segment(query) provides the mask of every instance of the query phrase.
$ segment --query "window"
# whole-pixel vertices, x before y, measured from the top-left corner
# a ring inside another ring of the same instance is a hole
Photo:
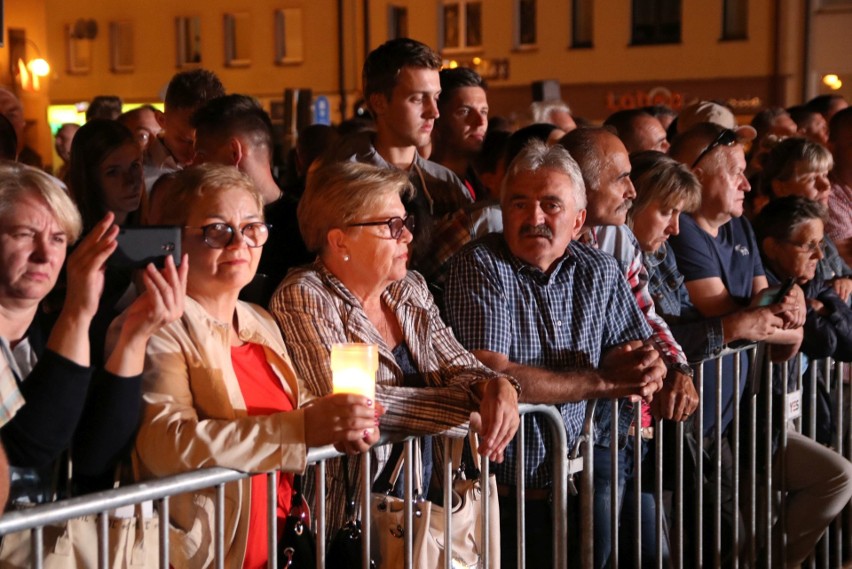
[[[519,48],[537,45],[536,0],[516,0],[515,37],[515,47]]]
[[[478,49],[482,47],[482,1],[457,0],[444,2],[442,9],[442,17],[441,21],[442,27],[442,50]]]
[[[723,15],[722,40],[746,39],[748,35],[747,25],[748,19],[748,0],[723,0]]]
[[[633,0],[632,44],[637,45],[675,43],[680,42],[681,34],[681,0]]]
[[[408,37],[408,12],[406,7],[403,7],[390,5],[389,10],[388,25],[389,23],[388,38],[393,39]]]
[[[275,12],[275,62],[280,65],[297,64],[303,62],[303,45],[302,12],[299,8],[280,9]]]
[[[577,48],[593,47],[593,0],[572,0],[572,37],[571,46]]]
[[[177,17],[175,20],[176,25],[177,67],[183,67],[192,64],[197,64],[201,63],[201,36],[200,17],[196,16],[190,17]]]

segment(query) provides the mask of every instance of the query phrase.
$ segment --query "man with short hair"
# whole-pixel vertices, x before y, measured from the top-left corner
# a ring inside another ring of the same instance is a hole
[[[144,151],[155,137],[162,131],[158,118],[163,113],[151,105],[144,105],[122,113],[116,120],[128,128],[133,134],[139,144]]]
[[[834,115],[840,111],[849,107],[848,103],[843,96],[837,93],[830,93],[816,96],[807,102],[806,106],[811,109],[822,114],[826,121],[830,122]]]
[[[766,341],[775,361],[785,361],[797,352],[801,341],[805,310],[802,290],[795,286],[781,301],[765,307],[756,306],[759,293],[768,287],[756,239],[749,223],[743,216],[745,195],[751,189],[745,175],[746,163],[742,142],[750,133],[741,134],[713,123],[700,123],[674,139],[670,153],[673,158],[689,166],[702,186],[702,201],[696,212],[680,215],[680,232],[669,240],[691,301],[703,318],[742,315],[740,338],[750,341]],[[740,397],[745,389],[749,365],[748,358],[743,358],[738,379],[733,356],[724,356],[722,360],[722,376],[717,378],[715,361],[704,363],[704,393],[716,393],[717,380],[722,382],[722,398],[704,397],[703,406],[705,450],[721,461],[722,515],[722,561],[726,566],[737,553],[730,541],[734,524],[742,525],[737,505],[733,500],[733,451],[728,440],[728,427],[733,419],[733,400]],[[705,508],[705,528],[711,528],[713,504]],[[712,551],[705,547],[705,562],[712,564]],[[721,425],[715,422],[717,404],[721,407]],[[714,440],[721,430],[721,447],[717,449]],[[715,479],[715,469],[705,470]],[[715,493],[711,493],[708,502],[715,502]]]
[[[830,123],[828,149],[832,152],[834,160],[834,167],[830,174],[831,187],[828,203],[829,215],[825,230],[827,235],[833,240],[846,264],[852,266],[852,108],[847,108],[833,115]]]
[[[258,268],[258,273],[269,277],[269,290],[261,292],[261,298],[272,292],[290,268],[311,261],[312,257],[307,251],[298,229],[296,216],[297,198],[282,198],[282,193],[272,173],[273,130],[271,120],[258,101],[249,95],[231,94],[211,99],[191,116],[190,125],[196,130],[195,153],[195,163],[211,162],[233,166],[248,176],[259,190],[264,202],[265,220],[272,225],[269,241],[264,248]]]
[[[225,94],[224,88],[218,77],[211,71],[202,68],[177,73],[168,84],[165,97],[165,112],[156,117],[163,129],[154,140],[150,141],[144,157],[144,173],[147,188],[151,188],[158,177],[164,173],[178,170],[192,163],[195,153],[195,130],[190,123],[190,119],[194,112],[207,101]]]
[[[55,174],[59,179],[64,179],[65,175],[67,171],[70,158],[71,147],[74,136],[79,129],[79,125],[75,123],[65,123],[57,129],[55,136],[54,146],[57,154],[62,161],[62,164]]]
[[[604,126],[612,127],[626,148],[628,153],[632,153],[647,150],[654,150],[666,153],[669,147],[669,143],[666,137],[666,132],[659,120],[643,109],[630,109],[615,112],[605,120]]]
[[[659,390],[665,369],[656,350],[645,344],[651,333],[614,258],[575,241],[585,219],[585,184],[576,162],[564,148],[535,141],[526,146],[508,168],[501,197],[504,231],[473,242],[451,259],[446,284],[446,307],[448,320],[461,342],[488,367],[510,374],[521,383],[523,402],[556,405],[562,416],[570,449],[576,442],[583,426],[587,399],[616,397],[649,398]],[[532,415],[526,427],[526,451],[522,465],[526,473],[526,558],[528,567],[552,567],[552,521],[548,498],[552,484],[549,465],[552,458],[551,438],[543,421]],[[513,442],[506,450],[506,462],[496,467],[501,503],[502,564],[512,567],[517,556],[515,533],[516,449]],[[571,512],[568,522],[576,524],[578,516]]]
[[[481,151],[488,126],[488,103],[486,94],[487,84],[476,72],[468,68],[458,67],[440,70],[441,93],[438,101],[439,115],[435,122],[435,129],[432,134],[433,149],[431,159],[453,171],[465,184],[475,200],[486,199],[487,192],[473,167],[473,162]]]
[[[828,139],[828,124],[823,115],[815,110],[804,105],[797,105],[788,109],[788,113],[797,125],[797,134],[827,147]]]
[[[692,382],[692,371],[681,348],[666,323],[655,311],[653,299],[648,291],[648,277],[641,248],[626,223],[627,213],[636,194],[630,178],[631,166],[627,149],[620,139],[605,128],[574,130],[559,142],[578,161],[587,190],[587,214],[581,241],[613,256],[618,262],[638,305],[654,333],[654,342],[669,369],[662,389],[654,398],[655,416],[681,422],[694,412],[698,404],[698,397]],[[607,565],[612,548],[618,545],[611,542],[611,497],[612,480],[610,466],[612,457],[610,446],[615,435],[612,430],[612,406],[606,401],[596,407],[595,467],[595,566],[601,568]],[[618,479],[616,511],[621,512],[623,503],[634,505],[632,479],[636,471],[634,450],[639,439],[649,440],[655,437],[650,405],[641,406],[641,424],[636,424],[634,406],[624,399],[620,404],[618,439],[626,441],[618,453],[619,471],[625,474]],[[644,559],[656,558],[655,505],[653,494],[643,492],[641,513],[642,525],[641,545]],[[664,538],[663,556],[665,565],[669,550]],[[643,458],[650,445],[640,443]],[[626,516],[624,520],[632,520],[635,516]]]
[[[363,88],[367,106],[375,119],[376,133],[362,132],[344,138],[336,153],[336,158],[367,163],[384,168],[398,168],[407,172],[417,195],[407,205],[415,216],[416,224],[411,254],[411,266],[416,269],[421,261],[432,253],[435,243],[434,235],[440,232],[442,219],[472,202],[473,197],[458,177],[449,169],[421,157],[416,150],[429,144],[435,121],[439,117],[438,100],[441,90],[439,72],[442,62],[440,56],[425,44],[408,38],[398,38],[384,43],[369,54],[363,66]]]

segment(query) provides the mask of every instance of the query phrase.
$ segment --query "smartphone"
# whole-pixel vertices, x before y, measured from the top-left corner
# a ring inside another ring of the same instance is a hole
[[[792,288],[795,283],[795,281],[793,277],[787,279],[778,287],[771,287],[766,289],[761,292],[757,303],[758,306],[766,306],[780,302],[783,300]]]
[[[177,226],[146,226],[144,227],[121,227],[117,238],[118,246],[108,260],[108,267],[124,269],[135,269],[142,268],[152,263],[159,268],[163,267],[167,256],[171,256],[176,266],[180,265],[181,253],[181,229]]]

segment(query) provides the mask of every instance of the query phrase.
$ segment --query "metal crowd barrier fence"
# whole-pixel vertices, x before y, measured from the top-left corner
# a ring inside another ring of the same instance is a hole
[[[653,440],[646,440],[634,430],[634,469],[631,484],[633,492],[634,530],[626,548],[618,535],[624,520],[619,507],[611,508],[610,520],[593,520],[585,513],[593,510],[593,461],[587,456],[583,479],[584,524],[610,523],[611,552],[607,567],[675,567],[785,567],[787,478],[782,467],[774,478],[773,464],[786,458],[789,429],[815,440],[817,432],[817,375],[820,371],[833,406],[833,439],[830,447],[848,460],[852,460],[852,430],[845,420],[852,405],[852,389],[848,389],[848,364],[825,359],[807,366],[799,354],[793,364],[772,364],[765,346],[757,345],[730,352],[694,365],[694,380],[701,402],[690,422],[667,424],[666,448],[663,442],[663,421],[655,420]],[[830,526],[805,564],[809,568],[841,567],[852,555],[852,508],[848,507]],[[641,516],[643,490],[654,494],[655,542],[651,559],[643,559]],[[724,407],[725,382],[739,376],[747,364],[751,375],[741,397],[733,396]],[[619,445],[611,444],[609,450],[611,454],[611,504],[617,504]],[[583,536],[583,568],[595,567],[593,538],[586,532]],[[619,409],[616,400],[599,401],[598,405],[612,405],[612,424],[617,425]],[[729,410],[731,415],[725,432],[718,428],[704,429],[721,423]],[[641,410],[637,404],[633,424],[641,424]],[[647,447],[654,461],[643,460],[643,447]],[[808,404],[807,425],[801,413],[804,402]],[[794,367],[795,386],[789,380],[788,367]],[[707,398],[712,398],[710,417],[705,415]],[[807,393],[802,393],[807,368],[809,377]],[[664,557],[664,543],[668,534],[669,558]],[[721,506],[726,498],[731,505],[726,512]],[[691,477],[684,467],[691,463]],[[777,393],[779,377],[783,392]],[[772,424],[783,427],[775,429],[774,441]],[[652,483],[642,484],[647,475]]]
[[[108,528],[109,512],[117,508],[155,500],[159,526],[159,568],[169,569],[169,497],[209,488],[215,488],[214,568],[223,569],[225,556],[224,485],[252,475],[228,469],[216,467],[177,475],[37,506],[30,509],[10,512],[0,516],[0,536],[22,531],[31,531],[32,568],[43,568],[43,530],[47,525],[62,523],[81,516],[98,515],[98,568],[108,568],[109,557]],[[564,427],[560,413],[552,406],[521,405],[521,417],[534,412],[545,418],[555,441],[556,450],[553,454],[554,558],[556,568],[567,568],[567,508],[568,452]],[[316,465],[316,499],[312,519],[314,533],[316,537],[317,568],[325,567],[326,542],[325,479],[325,461],[342,455],[330,447],[310,450],[307,463]],[[269,568],[278,568],[277,550],[276,485],[274,473],[269,473],[267,486]],[[481,567],[488,569],[489,523],[488,492],[489,468],[488,461],[482,461],[481,480],[483,499],[481,550]],[[370,498],[372,484],[369,479],[371,454],[361,454],[363,483],[362,512],[362,535],[369,536],[371,531]],[[405,467],[405,527],[413,527],[413,469]],[[451,553],[452,508],[445,508],[445,543],[448,549],[445,559],[445,569],[453,568]],[[518,492],[518,528],[519,558],[523,560],[523,504],[524,494],[522,490]],[[444,478],[451,481],[453,470],[449,439],[445,439]],[[412,532],[405,532],[406,569],[412,568]],[[371,558],[370,539],[362,539],[363,566],[368,567]],[[452,484],[444,483],[444,503],[451,503]],[[410,439],[405,442],[405,462],[412,461],[412,443]],[[518,445],[523,448],[523,430],[519,429]],[[523,476],[518,487],[523,489]]]

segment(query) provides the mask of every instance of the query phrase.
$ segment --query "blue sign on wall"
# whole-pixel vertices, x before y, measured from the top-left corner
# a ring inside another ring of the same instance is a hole
[[[330,110],[330,104],[328,98],[325,96],[320,95],[315,98],[313,106],[313,110],[314,124],[331,125]]]

